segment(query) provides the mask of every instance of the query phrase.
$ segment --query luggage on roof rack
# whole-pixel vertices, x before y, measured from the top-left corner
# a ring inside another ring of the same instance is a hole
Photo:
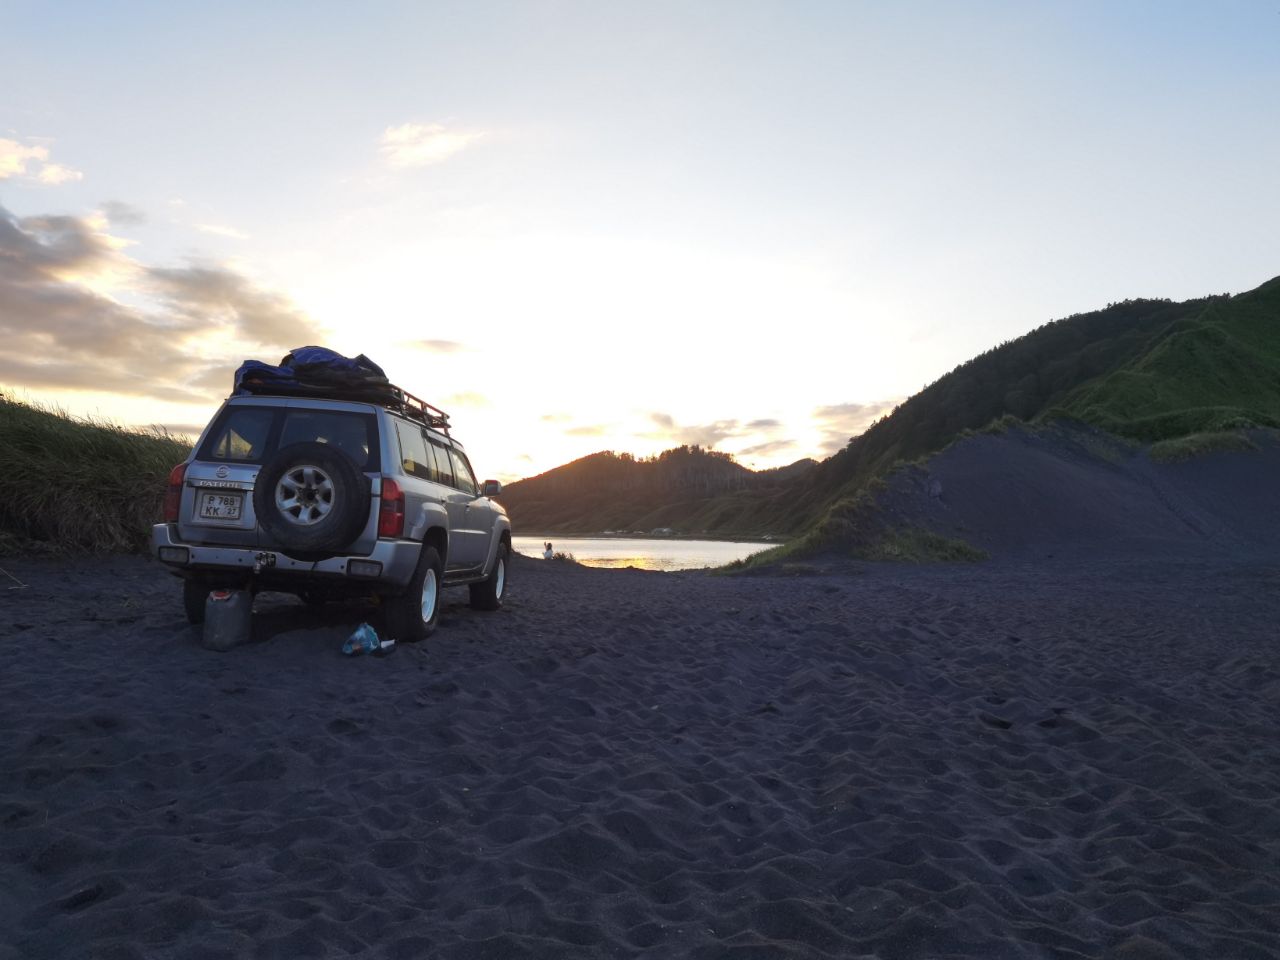
[[[322,347],[308,346],[295,349],[274,366],[255,360],[245,360],[236,371],[232,395],[300,396],[374,403],[447,433],[449,416],[441,410],[389,382],[381,367],[362,354],[353,359]]]

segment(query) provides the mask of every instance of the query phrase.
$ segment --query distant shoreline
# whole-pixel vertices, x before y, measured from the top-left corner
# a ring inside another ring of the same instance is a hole
[[[759,543],[775,546],[787,543],[792,537],[777,537],[770,539],[748,536],[730,536],[703,534],[688,534],[656,535],[644,533],[599,533],[536,532],[530,533],[515,531],[512,536],[555,541],[556,538],[567,539],[634,540],[673,541],[697,541],[743,543]]]

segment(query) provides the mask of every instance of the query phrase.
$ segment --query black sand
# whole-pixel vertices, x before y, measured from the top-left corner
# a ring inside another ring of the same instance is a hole
[[[5,655],[0,694],[0,957],[520,957],[1239,958],[1280,956],[1280,565],[1231,559],[917,568],[845,566],[817,576],[732,578],[594,570],[516,559],[507,610],[474,614],[454,595],[436,639],[381,659],[345,659],[337,651],[361,610],[308,611],[286,598],[259,597],[259,641],[223,655],[202,650],[181,618],[178,585],[146,559],[1,564],[31,585],[0,597]]]

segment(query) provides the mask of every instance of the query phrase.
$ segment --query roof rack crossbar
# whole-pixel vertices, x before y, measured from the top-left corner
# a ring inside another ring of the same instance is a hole
[[[381,395],[375,397],[346,393],[340,389],[318,387],[314,385],[304,389],[292,389],[278,385],[255,389],[249,388],[244,392],[264,396],[306,396],[318,398],[368,403],[387,409],[451,436],[449,432],[450,415],[439,408],[393,384],[387,384],[379,390]]]
[[[449,415],[439,408],[429,403],[397,386],[392,385],[392,390],[397,399],[397,403],[389,406],[406,416],[419,421],[430,427],[441,430],[447,435],[449,434]]]

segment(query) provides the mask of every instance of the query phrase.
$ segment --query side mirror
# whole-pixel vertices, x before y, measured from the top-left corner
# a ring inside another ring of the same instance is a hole
[[[499,481],[493,480],[484,480],[482,488],[482,496],[487,497],[495,497],[501,494],[502,490],[502,485]]]

